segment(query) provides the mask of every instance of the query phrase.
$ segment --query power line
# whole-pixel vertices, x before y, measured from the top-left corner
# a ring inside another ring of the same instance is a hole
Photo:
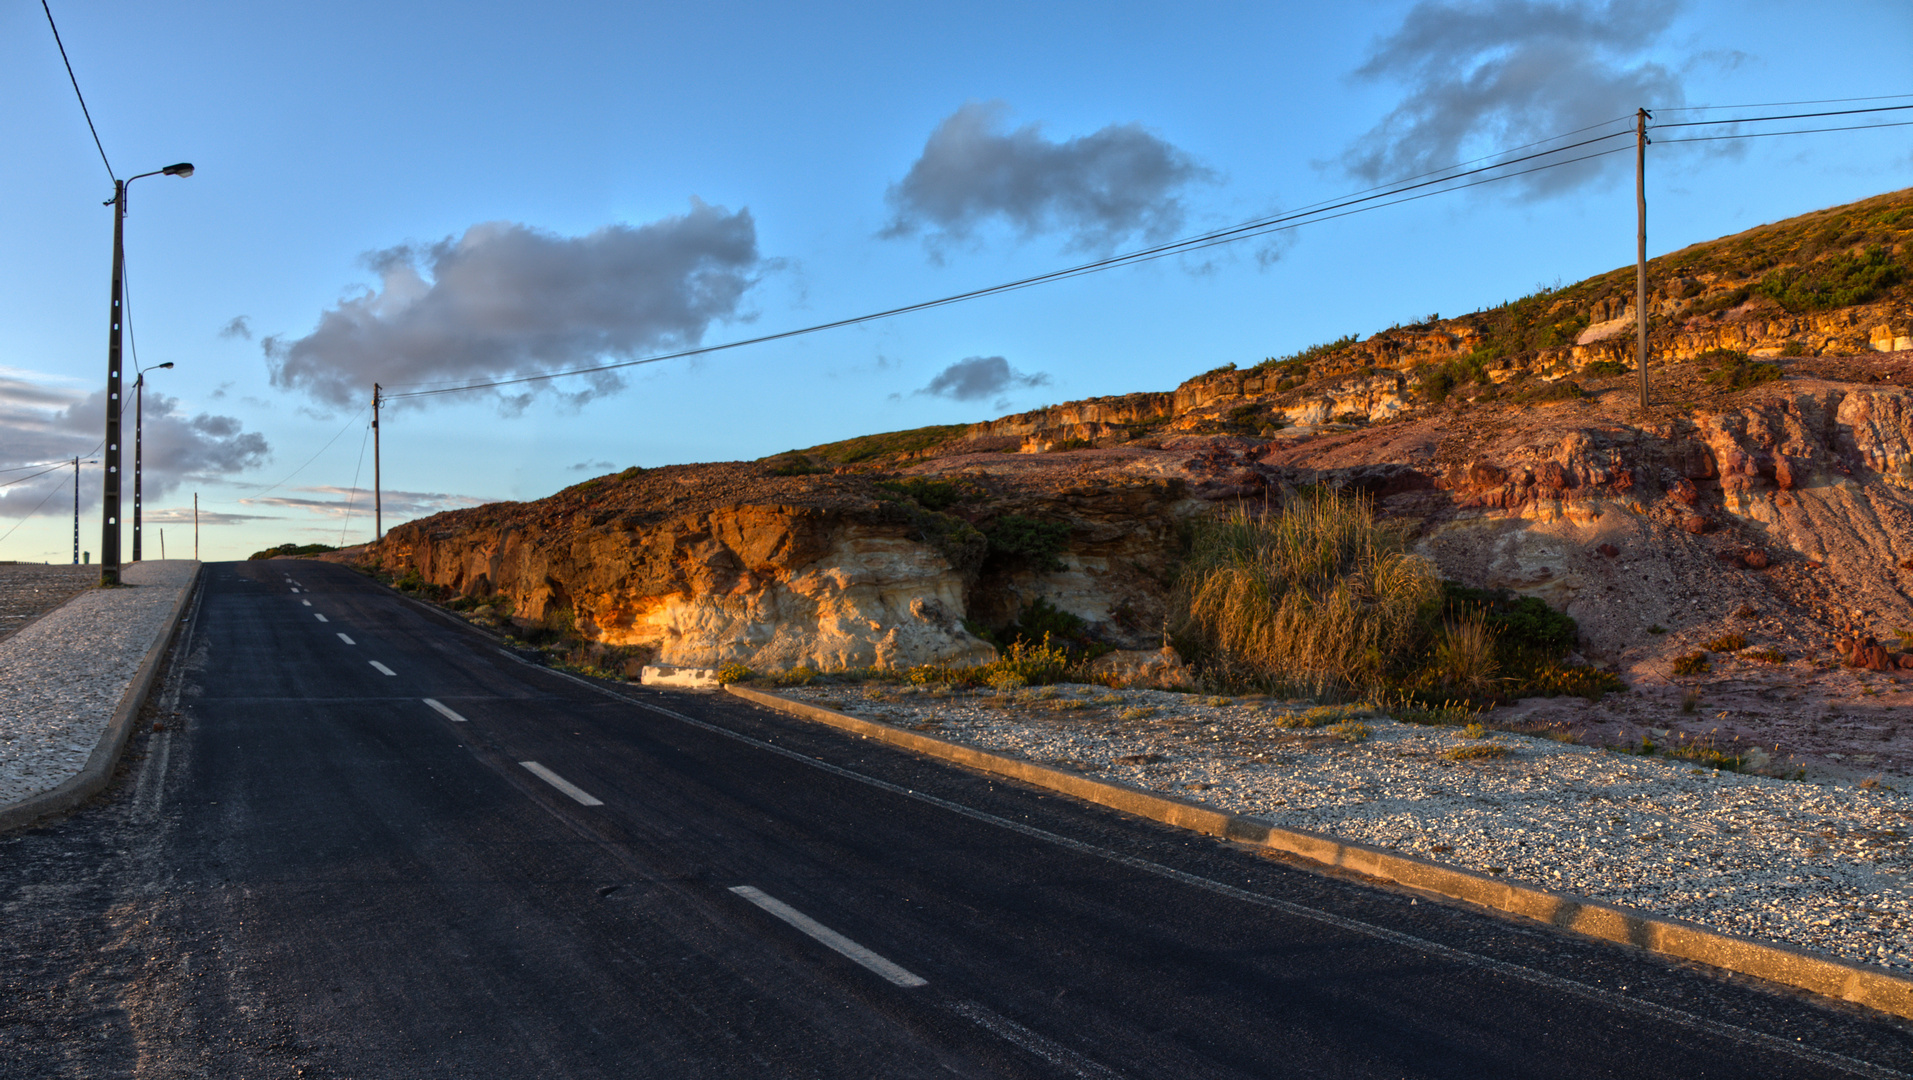
[[[1457,180],[1601,142],[1632,132],[1620,131],[1421,182],[1400,184],[1375,194],[1359,195],[1309,210],[1261,218],[1232,227],[1027,278],[859,316],[756,337],[653,356],[566,370],[452,385],[384,395],[389,399],[429,396],[528,383],[690,357],[816,333],[999,294],[1121,266],[1149,261],[1167,255],[1200,249],[1269,232],[1285,224],[1334,219],[1348,214],[1328,214],[1436,185],[1451,184]],[[1595,154],[1511,174],[1518,175],[1602,155]],[[1439,190],[1457,190],[1478,184],[1465,184]],[[1408,200],[1402,199],[1380,204],[1389,205]]]
[[[1480,157],[1423,172],[1351,193],[1357,195],[1392,187],[1411,181],[1461,168],[1522,150],[1632,119],[1632,116],[1622,116],[1518,146],[1506,148]],[[1298,212],[1336,201],[1337,197],[1295,208]]]
[[[304,463],[277,483],[240,496],[241,500],[256,498],[285,484],[319,458],[366,410],[361,408],[353,413],[347,423],[316,453]]]
[[[368,427],[365,435],[362,439],[361,451],[355,469],[355,473],[349,493],[342,525],[339,547],[343,547],[353,504],[356,498],[356,485],[362,469],[365,446],[372,429]]]
[[[8,538],[22,525],[42,508],[50,499],[54,495],[64,490],[66,486],[62,483],[54,485],[36,506],[24,515],[4,534],[0,534],[0,542],[4,542]]]
[[[23,483],[55,471],[67,464],[63,462],[44,469],[40,472],[36,473],[0,484],[0,488],[8,487]]]
[[[1913,126],[1913,121],[1887,123],[1767,132],[1742,133],[1726,135],[1657,140],[1655,145],[1664,145],[1705,141],[1713,141],[1828,132],[1864,130]]]
[[[1717,105],[1678,107],[1671,107],[1653,110],[1655,112],[1703,111],[1726,109],[1783,107],[1806,105],[1845,103],[1860,101],[1895,100],[1913,97],[1913,93],[1832,99],[1742,104],[1736,105]]]
[[[1902,105],[1784,115],[1680,122],[1667,124],[1653,124],[1652,129],[1700,126],[1715,126],[1733,124],[1849,115],[1884,112],[1913,110],[1913,104]]]
[[[117,182],[117,176],[110,164],[79,87],[69,59],[65,50],[47,0],[42,0],[42,5],[71,82],[91,133],[102,160],[109,173],[109,177]]]

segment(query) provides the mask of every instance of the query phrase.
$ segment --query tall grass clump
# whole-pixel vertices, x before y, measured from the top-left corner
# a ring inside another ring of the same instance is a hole
[[[1363,692],[1382,686],[1387,673],[1407,659],[1423,637],[1423,612],[1440,597],[1440,579],[1431,563],[1407,552],[1401,531],[1379,523],[1368,498],[1319,491],[1290,500],[1280,511],[1256,515],[1241,506],[1226,517],[1197,527],[1178,588],[1185,634],[1212,653],[1221,668],[1255,680],[1317,694]]]

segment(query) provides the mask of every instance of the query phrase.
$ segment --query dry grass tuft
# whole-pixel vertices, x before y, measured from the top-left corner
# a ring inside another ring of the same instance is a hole
[[[1278,513],[1255,516],[1244,508],[1198,529],[1179,589],[1186,627],[1231,666],[1242,666],[1315,695],[1379,688],[1388,669],[1416,646],[1419,614],[1440,595],[1439,576],[1428,561],[1407,552],[1401,531],[1378,522],[1369,499],[1318,493],[1292,500]]]
[[[1433,656],[1434,666],[1444,685],[1473,694],[1487,694],[1496,686],[1500,669],[1495,632],[1480,614],[1446,623],[1435,645]]]
[[[1471,745],[1453,748],[1443,752],[1441,756],[1446,759],[1454,761],[1483,760],[1499,759],[1508,755],[1510,751],[1507,746],[1495,743],[1476,743]]]

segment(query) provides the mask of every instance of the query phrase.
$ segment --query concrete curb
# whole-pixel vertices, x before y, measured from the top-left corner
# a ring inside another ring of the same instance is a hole
[[[42,818],[76,808],[91,799],[108,785],[120,756],[130,738],[136,720],[158,676],[161,663],[178,630],[181,617],[198,590],[204,567],[203,562],[187,583],[108,722],[100,740],[79,773],[54,788],[0,808],[0,833],[21,828]]]
[[[1311,862],[1540,921],[1571,932],[1756,977],[1862,1005],[1902,1018],[1913,1018],[1913,980],[1879,968],[1838,959],[1800,948],[1738,937],[1693,923],[1536,887],[1325,835],[1277,826],[1196,801],[1177,798],[1116,781],[1101,780],[882,724],[776,695],[732,685],[725,690],[754,704],[977,770],[1009,777],[1134,815],[1219,838],[1277,851]]]

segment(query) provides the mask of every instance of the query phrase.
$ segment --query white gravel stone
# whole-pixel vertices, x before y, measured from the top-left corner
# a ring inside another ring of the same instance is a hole
[[[97,745],[113,712],[199,564],[188,559],[127,563],[122,576],[130,587],[88,590],[0,643],[0,806],[55,788],[79,772]]]
[[[1690,763],[1502,733],[1469,740],[1456,728],[1409,726],[1378,715],[1363,718],[1373,736],[1353,744],[1323,730],[1285,730],[1273,721],[1307,707],[1305,703],[1238,702],[1165,692],[1066,686],[1004,695],[872,686],[787,689],[793,696],[974,746],[1190,797],[1275,824],[1321,832],[1691,921],[1744,936],[1805,946],[1899,970],[1913,970],[1913,797],[1885,786],[1784,780],[1695,767]],[[1444,752],[1487,743],[1506,748],[1501,758],[1452,761]],[[1150,716],[1120,719],[1123,709],[1154,708]]]

